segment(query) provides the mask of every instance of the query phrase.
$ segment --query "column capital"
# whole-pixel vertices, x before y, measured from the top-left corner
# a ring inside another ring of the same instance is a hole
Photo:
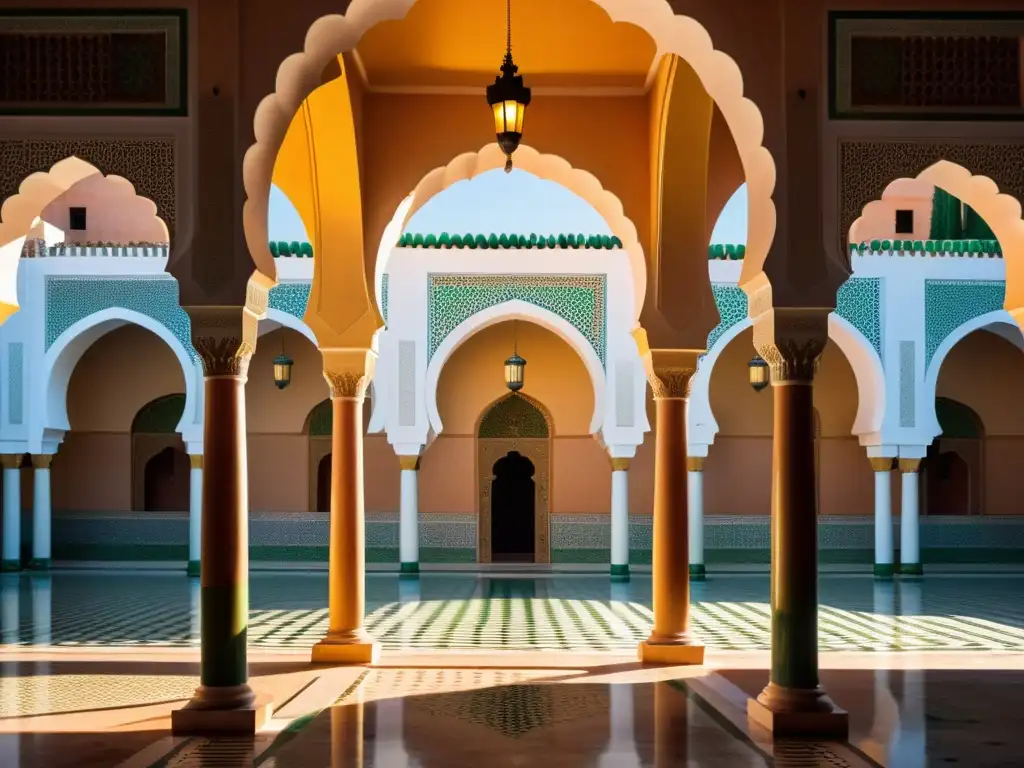
[[[655,349],[648,350],[644,358],[645,371],[655,399],[685,399],[689,397],[690,385],[692,378],[696,372],[699,358],[707,350],[676,350]]]
[[[0,465],[4,469],[19,469],[21,466],[23,454],[0,454]]]
[[[53,454],[31,454],[31,462],[34,469],[49,469],[53,458]]]
[[[898,461],[898,467],[900,472],[905,474],[918,473],[920,469],[921,459],[908,459],[900,458]]]
[[[322,349],[324,361],[323,374],[329,385],[332,399],[349,399],[362,401],[373,377],[376,355],[371,349]]]
[[[399,456],[400,468],[404,471],[419,471],[420,465],[421,457],[417,455],[414,456],[404,455]]]
[[[631,458],[615,457],[610,457],[610,462],[612,471],[628,471],[630,467]]]
[[[191,322],[192,345],[201,359],[205,377],[235,377],[246,378],[250,361],[255,351],[258,319],[242,307],[230,306],[193,306],[184,308],[189,315]]]
[[[190,465],[192,469],[203,469],[204,463],[204,454],[190,454],[189,457],[190,461]]]
[[[687,472],[704,472],[704,465],[705,457],[695,456],[687,456],[686,460]]]
[[[874,472],[889,472],[893,469],[896,460],[891,457],[869,457],[869,462]]]
[[[809,384],[813,382],[819,360],[828,340],[828,315],[833,310],[826,308],[776,308],[763,313],[754,323],[754,345],[758,353],[769,365],[772,384]]]

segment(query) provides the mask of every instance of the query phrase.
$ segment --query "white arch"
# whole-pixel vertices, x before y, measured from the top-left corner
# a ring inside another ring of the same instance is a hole
[[[598,433],[604,420],[606,379],[602,363],[590,342],[568,321],[548,310],[521,300],[510,300],[478,312],[460,324],[442,341],[429,362],[426,370],[425,397],[428,419],[433,432],[440,434],[443,428],[437,406],[437,388],[441,372],[449,357],[466,341],[478,332],[492,325],[509,320],[521,320],[537,324],[553,332],[565,341],[581,358],[592,381],[594,393],[594,412],[590,426],[590,433]]]
[[[60,335],[45,354],[43,364],[47,375],[42,423],[43,429],[70,430],[66,407],[67,391],[71,376],[82,355],[100,338],[118,327],[134,324],[146,329],[161,339],[173,351],[181,366],[185,387],[186,401],[182,418],[176,429],[186,439],[193,436],[195,423],[201,423],[197,367],[190,354],[165,325],[150,317],[135,311],[119,307],[111,307],[92,314],[78,321]]]
[[[960,326],[946,336],[937,348],[927,366],[923,388],[924,401],[932,405],[926,411],[931,420],[930,428],[927,433],[932,437],[938,436],[941,431],[934,405],[936,398],[938,379],[943,362],[956,344],[972,332],[991,326],[1008,326],[1020,333],[1019,327],[1011,314],[1005,310],[996,310],[973,318]]]
[[[262,336],[275,330],[279,327],[285,327],[300,333],[315,346],[319,346],[314,333],[304,321],[287,312],[272,308],[268,308],[264,317],[265,322],[260,322],[257,335]]]

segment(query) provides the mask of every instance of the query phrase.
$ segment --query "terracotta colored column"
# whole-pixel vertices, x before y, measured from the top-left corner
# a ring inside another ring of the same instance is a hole
[[[7,572],[19,571],[21,567],[21,494],[20,487],[22,454],[1,454],[0,459],[3,470],[3,549],[0,570]]]
[[[704,525],[703,500],[704,457],[694,456],[688,456],[686,460],[687,465],[688,501],[689,559],[689,573],[692,581],[705,581],[705,576],[703,530]]]
[[[651,634],[639,647],[639,659],[644,662],[679,664],[703,664],[704,648],[689,632],[689,584],[686,449],[686,406],[690,380],[696,370],[698,351],[655,350],[651,352],[653,374],[649,376],[656,407],[654,501],[652,541],[652,582],[654,622]]]
[[[329,626],[327,635],[312,649],[312,662],[323,662],[365,664],[375,662],[380,649],[366,633],[363,624],[365,609],[365,559],[363,461],[363,402],[370,378],[361,371],[341,371],[325,370],[331,393],[333,412],[329,560]]]
[[[817,502],[813,418],[813,380],[819,358],[827,342],[827,312],[816,310],[811,312],[775,310],[766,327],[755,326],[755,346],[770,366],[774,400],[771,525],[771,618],[772,634],[770,682],[756,700],[748,702],[749,717],[778,735],[817,735],[846,737],[848,726],[847,714],[832,703],[818,683],[818,581]]]
[[[874,576],[880,579],[891,579],[893,575],[894,550],[891,487],[891,474],[894,461],[893,457],[872,457],[869,459],[874,475],[874,523],[875,535]]]
[[[247,633],[249,606],[248,538],[248,493],[245,408],[245,382],[255,343],[243,339],[241,308],[192,311],[193,345],[203,361],[205,381],[203,446],[206,477],[202,485],[201,575],[200,580],[201,684],[185,708],[172,712],[172,728],[175,733],[216,732],[255,732],[270,718],[269,704],[259,701],[248,682]]]
[[[900,531],[901,535],[900,558],[900,574],[906,576],[919,576],[923,574],[920,553],[920,539],[919,532],[920,520],[919,499],[920,469],[921,459],[908,459],[900,458],[898,464],[901,475],[901,512]]]
[[[49,570],[51,561],[51,532],[52,520],[50,466],[53,454],[33,454],[31,458],[33,469],[33,528],[31,570]]]

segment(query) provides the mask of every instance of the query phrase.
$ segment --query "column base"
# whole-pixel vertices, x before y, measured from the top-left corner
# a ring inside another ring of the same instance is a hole
[[[875,578],[881,580],[892,580],[894,573],[894,566],[891,564],[880,564],[876,563],[873,568],[873,573]]]
[[[899,565],[899,572],[901,576],[915,577],[916,576],[923,576],[923,566],[919,563],[908,563]]]
[[[610,569],[610,576],[614,579],[619,580],[628,581],[630,576],[630,569],[628,564],[611,564]]]
[[[420,571],[418,562],[401,562],[399,573],[404,576],[409,575],[418,575]]]
[[[835,705],[821,689],[801,690],[787,689],[770,684],[758,698],[748,700],[748,720],[764,728],[779,737],[811,737],[846,740],[849,733],[849,714]]]
[[[192,577],[199,577],[201,574],[201,565],[200,561],[194,561],[190,560],[187,564],[186,569],[187,576]]]
[[[272,706],[268,696],[254,696],[249,703],[234,706],[218,707],[218,697],[215,693],[208,699],[211,689],[200,688],[193,699],[183,708],[172,711],[171,726],[173,735],[226,734],[253,735],[266,726],[272,716]],[[247,685],[238,687],[248,689]]]
[[[690,581],[704,581],[706,578],[706,572],[704,564],[690,564],[689,569]]]
[[[380,650],[379,644],[370,640],[351,642],[335,642],[328,637],[320,641],[312,648],[311,663],[349,664],[354,665],[374,665],[379,660]]]
[[[638,649],[638,657],[641,663],[648,664],[673,665],[702,665],[704,661],[705,646],[699,642],[683,643],[653,643],[648,640],[640,643]]]
[[[13,559],[9,560],[5,559],[5,560],[0,561],[0,572],[17,572],[21,570],[21,564],[20,560]]]
[[[50,558],[32,558],[28,565],[28,570],[39,571],[49,571],[51,567],[51,562]]]

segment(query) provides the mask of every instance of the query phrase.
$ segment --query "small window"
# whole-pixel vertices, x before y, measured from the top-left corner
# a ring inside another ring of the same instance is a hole
[[[69,207],[69,228],[73,231],[85,231],[87,227],[86,207]]]
[[[914,230],[914,210],[897,210],[895,218],[895,234],[913,234]]]

